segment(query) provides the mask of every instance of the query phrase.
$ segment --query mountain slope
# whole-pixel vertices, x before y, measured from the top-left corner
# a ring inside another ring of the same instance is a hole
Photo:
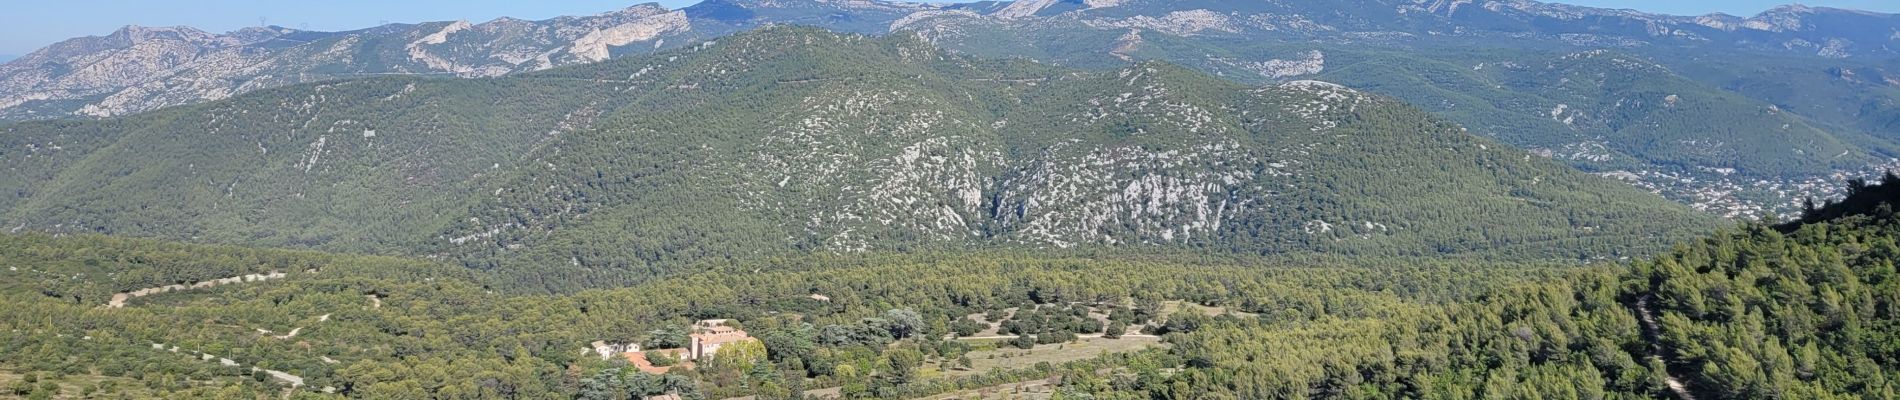
[[[480,77],[514,74],[675,48],[773,24],[815,25],[838,31],[877,34],[915,30],[939,45],[969,54],[1028,58],[1069,66],[1110,69],[1132,60],[1164,60],[1248,83],[1320,79],[1403,99],[1513,145],[1631,183],[1703,210],[1740,218],[1792,212],[1798,198],[1832,195],[1842,177],[1890,167],[1900,150],[1892,104],[1900,101],[1900,67],[1890,63],[1900,19],[1892,15],[1790,5],[1748,18],[1719,15],[1683,17],[1518,0],[1489,2],[1388,0],[1235,2],[1135,0],[1113,1],[1049,0],[936,4],[872,0],[714,0],[675,11],[649,4],[589,17],[401,24],[335,34],[259,27],[217,36],[185,28],[127,28],[108,37],[71,39],[0,67],[0,119],[34,119],[123,115],[296,83],[387,73]],[[1670,95],[1686,103],[1666,108]]]
[[[571,272],[644,270],[707,257],[749,257],[798,250],[859,251],[1006,246],[1053,247],[1188,246],[1246,253],[1317,252],[1384,255],[1456,254],[1569,259],[1622,256],[1656,249],[1663,237],[1709,226],[1709,220],[1645,194],[1461,132],[1461,128],[1395,101],[1316,81],[1252,88],[1163,63],[1141,63],[1112,72],[1085,72],[1016,61],[986,61],[942,52],[911,35],[878,39],[803,29],[776,28],[658,55],[490,80],[381,78],[287,87],[202,105],[98,122],[35,122],[1,127],[26,150],[0,154],[6,168],[26,172],[10,182],[5,225],[40,231],[113,233],[219,242],[446,255],[479,267],[571,268]]]
[[[231,101],[161,111],[130,120],[106,120],[97,124],[35,123],[3,127],[28,150],[4,156],[9,169],[24,171],[9,201],[17,222],[58,231],[94,231],[236,243],[321,244],[349,250],[386,250],[416,235],[415,228],[441,225],[454,216],[471,183],[480,181],[485,170],[533,147],[539,138],[558,133],[566,114],[584,108],[587,92],[582,84],[530,84],[525,82],[382,80],[373,79],[266,91]],[[488,100],[466,94],[506,91],[514,95]]]
[[[249,28],[221,35],[188,28],[127,27],[108,36],[71,39],[23,56],[0,70],[0,118],[17,119],[123,115],[281,85],[372,74],[437,74],[482,77],[538,70],[681,45],[773,24],[814,25],[845,32],[878,33],[911,30],[931,32],[934,38],[997,51],[999,44],[1028,40],[1041,52],[1068,44],[1043,41],[1035,31],[1144,31],[1166,35],[1387,46],[1572,47],[1633,47],[1672,52],[1687,49],[1840,59],[1880,59],[1894,55],[1892,29],[1900,26],[1900,16],[1794,5],[1747,18],[1720,15],[1681,17],[1518,0],[1474,5],[1468,2],[1395,0],[1227,2],[1136,0],[1112,1],[1043,0],[957,4],[930,4],[877,0],[711,0],[676,11],[649,3],[599,15],[532,21],[504,18],[477,24],[465,21],[395,24],[348,32],[310,32],[277,27]],[[999,37],[996,27],[1012,30],[1021,38]]]
[[[939,14],[904,22],[948,47],[977,54],[1026,56],[1068,65],[1104,65],[1131,59],[1163,59],[1248,82],[1321,79],[1400,98],[1451,117],[1478,132],[1550,156],[1564,155],[1567,164],[1612,175],[1705,210],[1741,218],[1791,212],[1799,197],[1832,195],[1844,174],[1864,174],[1891,166],[1896,144],[1885,126],[1891,118],[1881,105],[1900,100],[1883,57],[1832,57],[1793,53],[1759,41],[1794,31],[1755,34],[1755,28],[1715,29],[1685,18],[1521,2],[1386,4],[1380,1],[1251,3],[1130,1],[1111,7],[1067,11],[1034,18],[1003,20],[987,15]],[[1763,15],[1797,21],[1826,20],[1833,24],[1808,23],[1805,34],[1891,25],[1891,16],[1826,9],[1791,9]],[[1686,107],[1663,108],[1671,95],[1700,103]],[[1828,19],[1840,13],[1855,18]]]
[[[120,116],[171,106],[219,99],[255,90],[307,82],[385,74],[448,75],[466,77],[488,77],[608,59],[621,47],[663,46],[661,35],[686,34],[691,30],[684,13],[649,4],[593,16],[530,21],[505,18],[474,25],[465,21],[389,25],[349,32],[309,32],[278,27],[249,28],[225,34],[213,34],[186,27],[169,28],[127,27],[104,37],[77,38],[49,46],[0,67],[0,115],[10,119]]]

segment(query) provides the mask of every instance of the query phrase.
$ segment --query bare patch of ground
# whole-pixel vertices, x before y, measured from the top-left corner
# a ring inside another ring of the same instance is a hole
[[[1052,398],[1055,394],[1056,386],[1051,384],[1045,379],[1020,382],[960,391],[921,398],[924,400],[1005,400],[1044,400]]]
[[[1002,368],[1022,368],[1042,362],[1057,364],[1094,358],[1107,354],[1131,352],[1164,345],[1157,336],[1126,336],[1120,339],[1086,338],[1070,343],[1039,345],[1029,350],[1003,346],[992,350],[979,350],[965,355],[973,361],[971,369],[953,368],[947,371],[940,370],[936,364],[927,364],[923,370],[953,377],[983,374],[991,370]],[[1005,339],[990,339],[1000,341]]]
[[[1167,301],[1162,303],[1162,307],[1160,317],[1164,318],[1177,312],[1185,309],[1200,312],[1205,315],[1211,316],[1215,316],[1231,314],[1238,317],[1250,318],[1259,316],[1257,314],[1232,310],[1225,307],[1213,306],[1206,306],[1184,301]]]

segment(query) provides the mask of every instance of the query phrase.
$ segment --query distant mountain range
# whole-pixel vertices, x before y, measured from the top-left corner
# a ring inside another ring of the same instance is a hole
[[[797,24],[872,35],[911,30],[946,49],[980,56],[1017,57],[1074,67],[1113,69],[1135,60],[1164,60],[1251,85],[1317,79],[1393,96],[1449,117],[1476,132],[1604,176],[1615,177],[1718,214],[1740,217],[1790,211],[1797,198],[1828,193],[1841,176],[1890,167],[1900,147],[1900,16],[1829,8],[1786,6],[1748,18],[1723,15],[1684,17],[1526,1],[1402,0],[1272,0],[1245,2],[1206,0],[1040,0],[939,4],[868,0],[709,0],[677,11],[650,4],[599,15],[534,21],[512,19],[396,24],[349,32],[309,32],[269,26],[216,35],[187,28],[128,27],[108,36],[71,39],[0,67],[0,118],[25,119],[120,116],[302,82],[391,74],[472,77],[503,76],[693,45],[770,24]]]
[[[1396,100],[1313,80],[1252,87],[1162,62],[1144,62],[1099,72],[949,54],[913,34],[871,37],[780,26],[656,54],[492,79],[369,78],[262,90],[220,101],[100,121],[43,121],[1,125],[0,223],[15,231],[88,232],[230,243],[440,256],[474,267],[573,275],[635,273],[703,259],[822,252],[1037,248],[1196,250],[1220,253],[1494,257],[1577,260],[1636,255],[1664,249],[1670,239],[1714,227],[1715,218],[1478,136]]]

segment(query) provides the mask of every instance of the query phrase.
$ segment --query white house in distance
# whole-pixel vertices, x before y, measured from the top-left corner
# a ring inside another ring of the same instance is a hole
[[[609,343],[602,341],[596,341],[590,344],[594,352],[604,360],[620,354],[638,352],[642,351],[640,344],[630,343],[623,344]]]

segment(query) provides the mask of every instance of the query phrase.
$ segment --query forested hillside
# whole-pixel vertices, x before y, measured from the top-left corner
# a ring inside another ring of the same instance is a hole
[[[1900,279],[1896,278],[1895,259],[1900,256],[1900,223],[1893,211],[1900,180],[1890,178],[1877,186],[1855,181],[1847,198],[1809,213],[1803,220],[1781,226],[1781,231],[1764,225],[1720,234],[1650,262],[1637,263],[1627,282],[1626,295],[1646,303],[1658,325],[1658,339],[1672,370],[1682,375],[1693,391],[1717,398],[1894,398],[1900,376],[1900,325],[1896,325],[1896,307],[1900,307]]]
[[[1739,49],[1672,46],[1670,41],[1606,26],[1550,37],[1521,32],[1491,37],[1486,28],[1518,18],[1512,8],[1536,3],[1498,3],[1500,9],[1436,5],[1435,17],[1418,10],[1389,21],[1374,17],[1384,5],[1345,6],[1350,2],[1281,3],[1144,1],[1086,10],[1061,10],[1042,17],[1003,21],[957,13],[923,15],[903,22],[946,48],[978,55],[1027,57],[1061,65],[1107,68],[1129,60],[1165,60],[1243,83],[1317,79],[1398,98],[1490,137],[1585,170],[1616,178],[1719,215],[1740,219],[1796,213],[1800,197],[1837,195],[1845,177],[1872,175],[1893,167],[1892,109],[1900,94],[1895,69],[1883,60],[1758,54]],[[1459,27],[1404,34],[1409,19],[1447,18],[1456,13]],[[1619,18],[1658,17],[1638,14],[1574,20],[1611,25]],[[1528,17],[1545,24],[1569,19]],[[1348,19],[1319,24],[1316,20],[1343,16]],[[1368,23],[1385,29],[1358,31]],[[1342,6],[1334,15],[1320,10]]]
[[[909,251],[922,249],[1131,247],[1209,250],[1231,254],[1448,255],[1502,259],[1585,260],[1631,256],[1662,249],[1671,239],[1713,227],[1712,218],[1463,132],[1461,128],[1396,101],[1316,81],[1247,87],[1164,63],[1138,63],[1109,73],[1068,70],[1021,61],[989,61],[945,53],[911,35],[875,38],[798,28],[777,28],[659,55],[489,80],[384,78],[295,86],[118,120],[0,125],[14,144],[0,160],[12,172],[3,225],[30,231],[103,233],[205,242],[447,257],[470,266],[519,274],[520,286],[560,290],[631,282],[705,259],[741,259],[801,252]]]
[[[1679,16],[1531,1],[1315,0],[1235,1],[1147,0],[1041,0],[925,3],[890,0],[711,0],[673,10],[651,2],[601,14],[532,21],[516,19],[398,23],[341,32],[315,32],[268,25],[218,34],[185,27],[126,27],[106,36],[72,38],[0,66],[0,120],[31,120],[125,116],[302,83],[390,75],[480,78],[516,75],[696,46],[753,29],[791,24],[875,35],[915,35],[953,52],[1099,70],[1115,70],[1132,61],[1161,60],[1250,85],[1318,79],[1401,99],[1500,141],[1587,171],[1612,177],[1713,214],[1739,220],[1792,215],[1802,197],[1839,195],[1841,182],[1900,166],[1896,121],[1900,121],[1900,66],[1892,62],[1900,17],[1886,13],[1792,5],[1745,17],[1727,15]]]
[[[1896,399],[1900,376],[1900,174],[1877,182],[1845,178],[1900,161],[1899,65],[1887,57],[1896,16],[1788,6],[1751,18],[1686,18],[1538,3],[1399,0],[1043,0],[934,4],[855,0],[712,0],[678,11],[651,4],[591,17],[415,24],[330,34],[271,28],[213,35],[186,29],[129,28],[111,37],[75,39],[0,68],[0,120],[72,112],[115,118],[0,123],[0,398],[783,400],[824,399]],[[1787,219],[1775,204],[1841,187],[1846,197],[1808,202]]]
[[[0,370],[52,385],[12,385],[15,395],[49,392],[218,397],[295,396],[369,398],[611,398],[671,392],[702,399],[751,394],[780,399],[805,390],[826,389],[850,398],[908,398],[1061,376],[1060,392],[1115,397],[1149,390],[1161,398],[1287,395],[1386,397],[1399,393],[1445,397],[1497,391],[1486,386],[1560,382],[1566,388],[1646,393],[1660,389],[1642,364],[1613,356],[1620,377],[1600,378],[1596,371],[1548,359],[1564,345],[1541,338],[1559,333],[1571,309],[1523,306],[1548,303],[1604,316],[1605,351],[1639,340],[1636,321],[1610,300],[1572,304],[1567,281],[1615,290],[1607,270],[1570,267],[1398,260],[1349,264],[1262,264],[1255,260],[1153,257],[1136,262],[1004,253],[782,258],[763,262],[704,265],[701,272],[620,289],[561,296],[502,296],[485,292],[465,276],[424,263],[297,252],[194,246],[94,237],[6,236],[0,255],[12,285],[0,299],[0,340],[16,350],[0,355]],[[701,318],[734,318],[762,342],[764,351],[741,363],[716,363],[662,377],[634,371],[622,361],[602,360],[586,349],[591,341],[655,343],[671,329]],[[158,282],[197,282],[175,266],[192,263],[239,272],[282,271],[289,277],[140,296],[117,308],[68,296],[69,288],[126,289],[155,276]],[[1054,352],[1063,347],[1158,341],[1165,342],[1114,355],[1089,352],[1074,361],[993,365],[995,358]],[[1028,338],[1026,342],[951,339],[999,329]],[[1085,310],[1099,320],[1070,317]],[[253,366],[285,375],[253,373]],[[1606,379],[1619,389],[1599,389]]]
[[[0,386],[19,396],[94,394],[128,397],[473,398],[625,398],[674,393],[687,398],[793,398],[799,393],[850,398],[913,398],[1017,391],[1064,398],[1165,399],[1248,398],[1894,398],[1893,262],[1897,235],[1888,184],[1868,186],[1827,208],[1844,216],[1786,224],[1787,234],[1762,224],[1734,228],[1647,261],[1595,266],[1368,258],[1298,261],[1201,254],[1059,256],[1045,251],[917,252],[904,255],[807,255],[695,264],[692,272],[621,288],[552,296],[498,294],[486,286],[501,276],[423,261],[98,237],[0,236],[0,342],[17,351],[0,353]],[[618,357],[598,357],[589,343],[639,343],[658,350],[677,345],[686,324],[703,319],[730,319],[760,341],[718,353],[721,360],[648,372]]]

